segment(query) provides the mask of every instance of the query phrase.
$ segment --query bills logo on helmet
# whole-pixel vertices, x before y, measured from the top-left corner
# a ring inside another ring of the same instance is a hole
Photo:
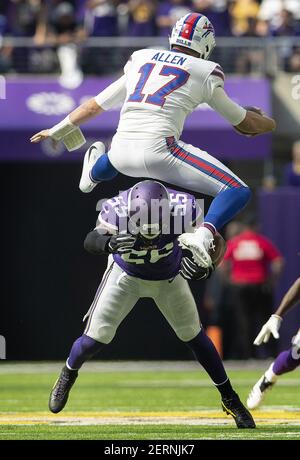
[[[208,59],[216,44],[214,27],[206,16],[198,13],[190,13],[179,19],[173,28],[170,40],[170,45],[178,45],[185,46],[199,53],[200,57],[204,59]]]

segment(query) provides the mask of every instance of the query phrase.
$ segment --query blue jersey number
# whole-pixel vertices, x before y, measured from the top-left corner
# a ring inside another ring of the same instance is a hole
[[[186,83],[188,79],[190,74],[186,71],[180,68],[175,67],[166,65],[162,67],[159,75],[166,76],[174,76],[174,78],[170,81],[158,89],[155,93],[146,95],[143,91],[145,87],[146,83],[152,72],[156,64],[150,63],[146,63],[140,68],[139,72],[141,75],[139,80],[133,93],[129,97],[128,102],[142,102],[146,96],[145,102],[148,103],[160,106],[162,107],[165,102],[167,94],[168,95]]]

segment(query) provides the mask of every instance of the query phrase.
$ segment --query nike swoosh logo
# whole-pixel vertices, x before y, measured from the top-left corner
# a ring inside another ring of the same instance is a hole
[[[93,149],[97,149],[96,150],[98,149],[94,146],[91,146],[89,150],[89,153],[88,160],[90,160],[91,152],[92,154]]]

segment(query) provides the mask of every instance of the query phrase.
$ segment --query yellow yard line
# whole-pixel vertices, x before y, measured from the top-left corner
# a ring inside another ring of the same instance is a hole
[[[224,415],[222,411],[210,410],[204,410],[202,411],[100,411],[65,411],[59,414],[52,414],[47,411],[27,412],[0,412],[0,419],[10,417],[22,418],[41,417],[57,418],[72,417],[192,417],[190,418],[199,417],[203,417],[210,418],[219,417]],[[255,417],[264,418],[288,418],[300,419],[300,411],[284,410],[265,410],[263,411],[254,411],[252,412]]]
[[[0,425],[13,424],[54,424],[57,422],[65,423],[80,422],[88,424],[89,420],[94,422],[92,423],[104,421],[113,424],[119,421],[123,423],[127,420],[129,424],[133,419],[137,419],[140,424],[158,421],[166,423],[170,422],[174,423],[176,418],[179,424],[185,420],[189,420],[193,421],[206,419],[209,422],[217,419],[221,423],[232,419],[225,416],[222,411],[208,410],[202,411],[194,411],[190,412],[186,411],[171,412],[163,411],[159,412],[149,411],[138,411],[132,412],[128,411],[90,412],[66,412],[59,414],[51,414],[48,412],[18,412],[0,413]],[[255,420],[259,423],[265,424],[269,422],[283,423],[288,422],[300,422],[300,411],[270,410],[268,411],[257,411],[253,413]]]

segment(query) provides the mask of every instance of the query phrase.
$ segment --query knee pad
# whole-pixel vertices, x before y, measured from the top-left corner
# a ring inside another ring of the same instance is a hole
[[[180,328],[179,329],[175,331],[179,339],[184,342],[188,342],[192,340],[200,333],[201,329],[202,328],[198,325],[193,326]]]
[[[100,326],[96,331],[90,330],[90,335],[96,340],[104,344],[109,344],[113,339],[116,333],[116,328],[112,326],[108,325],[104,326]]]

